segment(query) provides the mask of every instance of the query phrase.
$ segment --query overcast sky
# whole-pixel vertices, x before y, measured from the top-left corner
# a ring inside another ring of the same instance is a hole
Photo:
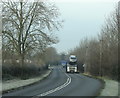
[[[56,5],[59,9],[61,14],[61,18],[65,21],[63,24],[63,28],[60,29],[60,31],[57,31],[55,32],[59,38],[60,42],[57,44],[55,45],[51,45],[53,46],[57,49],[58,53],[64,52],[68,52],[69,50],[74,48],[79,45],[80,41],[85,38],[87,37],[90,38],[94,37],[97,38],[98,32],[99,34],[102,26],[103,25],[104,25],[105,18],[107,18],[114,9],[116,4],[118,0],[114,1],[116,0],[102,1],[104,0],[89,0],[89,3],[88,0],[64,0],[66,1],[56,2],[55,3]],[[57,0],[59,1],[61,0]]]
[[[58,7],[61,14],[61,18],[65,21],[63,24],[63,28],[60,29],[60,31],[56,31],[54,32],[59,38],[60,42],[58,44],[54,45],[51,45],[57,49],[58,53],[64,52],[68,52],[70,49],[74,49],[77,45],[78,46],[81,40],[87,37],[90,38],[94,37],[96,38],[101,29],[101,26],[104,25],[105,18],[109,16],[112,11],[114,10],[115,6],[119,0],[47,0],[50,1],[55,2],[56,6]],[[15,1],[17,0],[12,0]],[[0,39],[1,41],[1,36]],[[31,1],[33,0],[29,0]]]

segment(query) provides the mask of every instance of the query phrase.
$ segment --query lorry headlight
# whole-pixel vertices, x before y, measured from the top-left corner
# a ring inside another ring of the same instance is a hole
[[[77,67],[75,67],[75,72],[77,72]]]
[[[67,71],[70,71],[69,67],[67,67]]]

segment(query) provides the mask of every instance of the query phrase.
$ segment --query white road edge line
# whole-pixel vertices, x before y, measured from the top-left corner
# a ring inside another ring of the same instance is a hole
[[[66,76],[68,77],[66,82],[62,85],[48,91],[44,93],[37,95],[38,96],[45,96],[52,93],[64,88],[70,84],[71,82],[71,77],[65,73]]]

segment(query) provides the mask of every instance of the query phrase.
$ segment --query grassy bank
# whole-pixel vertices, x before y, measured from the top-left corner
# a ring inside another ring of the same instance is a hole
[[[23,88],[23,87],[31,85],[44,79],[49,75],[51,71],[49,70],[48,69],[45,73],[39,76],[33,78],[25,79],[27,80],[15,79],[6,81],[2,83],[2,92],[4,93],[8,92],[12,90]]]
[[[12,65],[6,64],[7,65],[3,65],[2,68],[2,80],[5,81],[18,78],[21,79],[25,80],[26,79],[32,78],[32,77],[41,75],[44,71],[48,70],[47,66],[43,66],[39,67],[31,64],[30,66],[30,64],[26,64],[26,66],[20,67],[22,66],[15,64],[16,65]]]
[[[119,82],[115,80],[113,80],[107,77],[105,77],[93,76],[87,73],[83,73],[83,75],[88,76],[94,78],[99,79],[103,81],[104,81],[104,84],[105,82],[103,89],[102,87],[101,91],[98,96],[118,96],[119,92],[118,94],[119,84]]]

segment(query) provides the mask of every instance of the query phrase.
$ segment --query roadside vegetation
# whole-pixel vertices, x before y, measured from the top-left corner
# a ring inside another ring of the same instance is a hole
[[[71,50],[69,54],[74,54],[76,55],[78,59],[79,69],[81,71],[86,75],[100,79],[101,79],[105,82],[104,86],[101,91],[99,95],[100,96],[119,96],[119,83],[120,71],[119,73],[120,67],[118,63],[119,55],[118,57],[119,51],[118,52],[119,46],[119,42],[120,24],[120,9],[118,5],[114,10],[114,11],[110,13],[110,14],[105,20],[105,24],[103,25],[99,34],[97,37],[98,38],[93,38],[89,39],[87,38],[83,39],[77,47],[72,50]],[[84,64],[84,68],[83,66]]]
[[[11,79],[16,77],[19,78],[24,79],[37,75],[41,74],[41,72],[48,69],[48,65],[49,63],[53,64],[58,61],[55,57],[57,54],[56,49],[50,46],[53,44],[55,44],[59,42],[58,38],[56,37],[54,33],[52,33],[53,30],[57,30],[61,27],[62,21],[59,17],[60,15],[58,8],[53,3],[43,2],[21,2],[15,2],[10,0],[6,2],[2,2],[2,37],[3,35],[2,42],[2,76],[3,80],[6,80]],[[49,53],[53,52],[52,53],[52,54]]]
[[[61,54],[58,54],[55,48],[51,47],[52,44],[57,44],[59,41],[57,37],[52,32],[53,30],[57,30],[61,27],[62,21],[59,17],[60,15],[58,8],[53,4],[44,2],[15,2],[10,1],[6,2],[3,2],[2,7],[2,36],[3,34],[2,43],[2,76],[3,80],[6,80],[16,78],[26,79],[34,76],[39,75],[44,71],[48,69],[48,65],[58,65],[61,60],[67,60],[68,56],[70,55],[65,55],[65,53]],[[110,79],[118,80],[120,67],[118,65],[118,46],[119,42],[118,37],[118,32],[120,32],[120,17],[118,12],[118,8],[116,6],[116,8],[105,21],[105,23],[102,27],[100,33],[97,38],[88,39],[88,38],[83,39],[78,46],[69,52],[69,54],[74,54],[76,55],[78,59],[78,63],[80,71],[83,72],[88,73],[95,76],[106,76],[112,78]]]
[[[102,27],[100,33],[97,38],[93,38],[89,39],[87,38],[82,41],[81,41],[79,46],[72,50],[71,50],[69,54],[75,54],[77,56],[78,60],[78,64],[80,64],[79,66],[83,67],[83,63],[85,65],[84,68],[84,72],[95,76],[102,76],[102,77],[106,76],[110,78],[118,81],[118,76],[119,78],[120,74],[118,70],[120,70],[120,66],[118,66],[118,46],[119,42],[118,37],[118,32],[120,32],[120,14],[117,12],[120,12],[118,9],[118,7],[116,7],[116,8],[110,15],[110,16],[105,19],[105,23]]]
[[[105,81],[105,86],[103,90],[101,92],[99,96],[120,96],[119,93],[119,83],[117,81],[109,79],[105,77],[105,78],[102,79]],[[111,90],[111,88],[112,88],[112,89]]]

